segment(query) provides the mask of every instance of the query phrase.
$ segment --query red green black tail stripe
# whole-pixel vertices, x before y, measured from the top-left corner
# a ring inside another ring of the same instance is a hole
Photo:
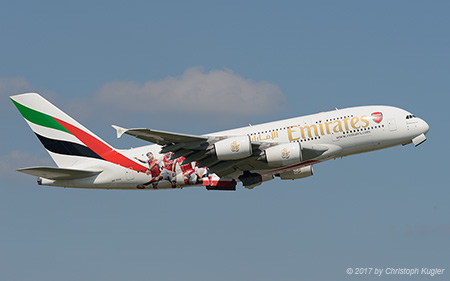
[[[66,155],[87,157],[105,160],[118,165],[138,171],[146,170],[147,168],[121,154],[104,142],[87,132],[69,123],[57,118],[30,108],[23,105],[11,99],[22,115],[25,119],[34,124],[68,133],[74,136],[86,146],[79,144],[67,141],[52,139],[41,135],[35,132],[37,136],[46,149],[54,153]]]
[[[65,132],[70,134],[71,133],[67,130],[61,125],[51,116],[37,111],[27,107],[11,99],[19,111],[25,119],[35,124],[46,127],[51,128]]]
[[[101,141],[93,136],[78,128],[62,120],[55,118],[55,120],[74,135],[89,148],[103,159],[109,162],[128,168],[138,171],[146,170],[147,168],[135,162],[121,154],[105,143]]]
[[[85,146],[79,144],[66,141],[51,139],[35,133],[40,141],[48,151],[59,154],[75,156],[79,156],[100,159],[104,159],[101,157],[89,148]]]

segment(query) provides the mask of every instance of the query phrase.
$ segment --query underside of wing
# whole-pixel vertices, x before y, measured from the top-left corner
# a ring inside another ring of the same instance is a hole
[[[93,171],[89,170],[71,169],[66,168],[48,167],[31,167],[27,168],[18,169],[17,171],[27,174],[48,179],[55,180],[64,180],[84,178],[97,175],[103,171]]]

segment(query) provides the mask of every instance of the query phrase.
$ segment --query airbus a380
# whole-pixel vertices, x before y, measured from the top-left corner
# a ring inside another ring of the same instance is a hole
[[[332,159],[412,143],[417,146],[425,141],[429,126],[425,121],[402,109],[390,106],[365,106],[342,109],[224,131],[202,135],[194,135],[175,133],[144,128],[128,129],[113,125],[120,138],[124,133],[154,144],[125,150],[114,148],[38,94],[34,93],[27,93],[10,97],[17,108],[55,162],[58,167],[34,167],[19,169],[18,171],[38,177],[38,184],[42,185],[79,188],[116,189],[172,189],[190,186],[203,185],[209,190],[235,190],[238,182],[242,182],[244,187],[251,188],[278,177],[282,180],[300,179],[313,175],[313,165]]]

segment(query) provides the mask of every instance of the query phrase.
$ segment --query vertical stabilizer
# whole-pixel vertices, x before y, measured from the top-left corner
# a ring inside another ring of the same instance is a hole
[[[45,99],[37,93],[27,93],[10,97],[17,108],[55,162],[60,167],[69,167],[80,161],[88,160],[93,158],[100,159],[105,159],[101,156],[116,150],[109,145],[72,118]]]

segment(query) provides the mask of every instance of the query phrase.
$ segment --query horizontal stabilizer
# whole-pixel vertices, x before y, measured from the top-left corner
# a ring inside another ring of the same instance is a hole
[[[18,169],[17,171],[27,174],[48,179],[55,180],[64,180],[84,178],[92,176],[97,175],[103,171],[88,170],[72,169],[65,168],[49,167],[31,167],[27,168]]]

